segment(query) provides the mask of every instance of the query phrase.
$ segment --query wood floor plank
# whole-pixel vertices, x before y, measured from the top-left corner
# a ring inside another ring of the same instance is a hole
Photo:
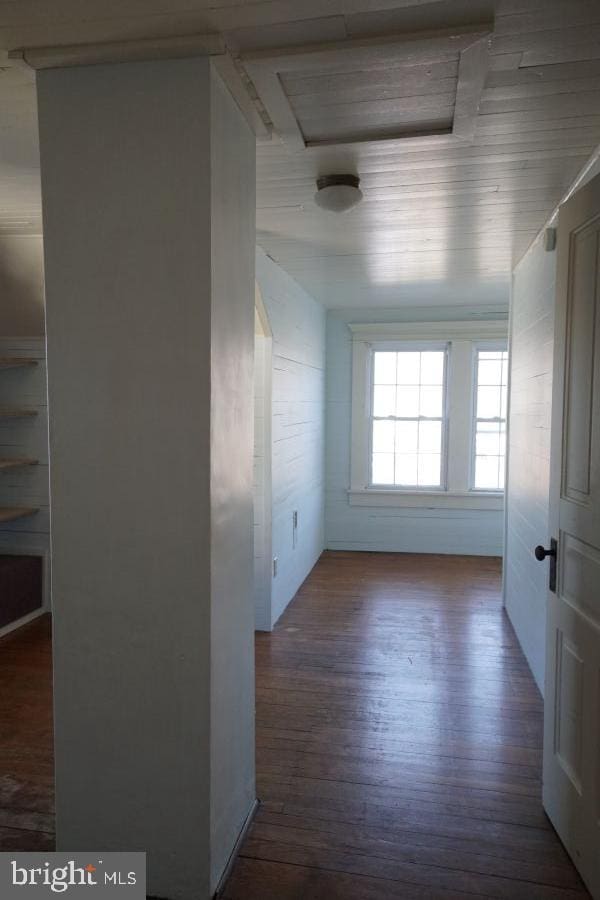
[[[536,869],[540,874],[538,881],[575,887],[579,885],[578,876],[566,854],[559,855],[552,851],[540,852],[540,848],[519,844],[508,845],[491,840],[487,840],[480,836],[468,838],[435,833],[428,831],[411,830],[407,827],[393,828],[387,823],[379,825],[375,822],[368,825],[346,822],[341,830],[339,820],[316,819],[305,816],[295,816],[283,811],[283,805],[268,802],[262,805],[256,822],[265,822],[318,831],[329,831],[346,836],[354,841],[361,841],[364,848],[371,838],[399,843],[404,851],[434,853],[439,850],[451,852],[453,864],[461,861],[459,867],[464,868],[464,864],[477,868],[481,865],[488,867],[497,867],[497,871],[504,874],[514,871],[525,870],[521,863],[527,864],[529,873]]]
[[[223,894],[224,900],[309,900],[475,900],[483,895],[425,888],[418,886],[398,883],[379,876],[375,878],[335,871],[323,870],[316,867],[277,863],[251,858],[240,858]]]
[[[412,885],[434,890],[445,890],[467,893],[476,893],[486,897],[506,898],[506,900],[581,900],[581,892],[576,889],[561,888],[521,881],[517,879],[483,875],[465,870],[451,870],[440,866],[406,863],[398,859],[388,859],[360,853],[339,851],[330,845],[318,846],[297,845],[280,841],[265,841],[252,836],[247,839],[244,854],[247,857],[299,865],[307,865],[322,869],[375,878],[382,878],[405,885]]]
[[[52,678],[50,616],[43,616],[0,639],[0,787],[0,850],[42,851],[54,849],[54,784],[53,761]]]
[[[521,900],[585,900],[588,895],[541,807],[542,702],[500,602],[500,563],[496,559],[344,552],[325,553],[272,634],[257,634],[257,791],[262,803],[222,895],[229,900],[470,900],[480,897]],[[0,850],[51,850],[54,840],[50,620],[40,619],[0,641]]]
[[[502,606],[500,592],[501,567],[498,559],[344,552],[325,553],[272,633],[256,635],[257,790],[262,803],[223,895],[230,900],[285,900],[494,897],[521,900],[582,900],[588,895],[541,807],[541,780],[543,709],[540,696]]]

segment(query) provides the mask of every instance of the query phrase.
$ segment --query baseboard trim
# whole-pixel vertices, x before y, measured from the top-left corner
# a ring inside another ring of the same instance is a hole
[[[259,808],[260,802],[259,798],[255,800],[244,822],[224,870],[219,881],[213,900],[219,900],[222,896],[225,885],[233,869],[243,842]]]
[[[37,618],[49,612],[48,608],[43,606],[10,623],[0,629],[0,638],[1,638],[26,625],[33,621]]]

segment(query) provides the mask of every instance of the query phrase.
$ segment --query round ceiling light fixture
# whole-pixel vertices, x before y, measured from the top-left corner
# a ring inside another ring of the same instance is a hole
[[[317,179],[317,192],[315,196],[315,201],[320,208],[337,213],[344,212],[356,206],[362,199],[363,195],[359,187],[360,181],[359,176],[348,174],[323,175]]]

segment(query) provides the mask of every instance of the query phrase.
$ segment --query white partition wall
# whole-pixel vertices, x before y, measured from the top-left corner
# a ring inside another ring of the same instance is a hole
[[[271,610],[272,580],[272,525],[271,521],[272,501],[272,399],[271,395],[272,375],[272,336],[260,289],[257,283],[255,295],[256,307],[255,311],[254,406],[254,572],[255,630],[270,631],[272,627]]]
[[[271,435],[272,515],[272,556],[277,560],[271,590],[271,616],[268,629],[276,623],[317,561],[324,547],[324,482],[325,402],[325,309],[258,248],[256,256],[257,279],[272,335]]]
[[[212,894],[254,799],[252,537],[252,379],[254,292],[255,138],[206,57],[46,70],[38,74],[45,245],[50,420],[55,673],[57,841],[59,849],[147,850],[149,894],[167,898],[206,898]]]
[[[255,267],[255,138],[219,77],[214,74],[210,81],[211,175],[210,417],[205,417],[204,426],[210,425],[210,512],[211,552],[210,569],[211,661],[210,726],[211,734],[211,808],[210,880],[211,894],[221,877],[241,828],[255,800],[254,718],[253,497],[253,385]]]
[[[509,477],[507,485],[507,528],[505,573],[504,578],[506,608],[540,690],[544,683],[547,586],[547,567],[539,564],[533,556],[533,548],[540,543],[548,546],[549,532],[550,431],[552,406],[552,380],[554,341],[554,316],[556,269],[556,253],[544,251],[542,239],[538,239],[517,267],[513,277],[511,355],[511,396],[509,430]]]

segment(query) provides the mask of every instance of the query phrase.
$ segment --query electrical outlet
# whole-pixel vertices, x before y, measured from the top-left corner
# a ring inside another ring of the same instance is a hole
[[[272,565],[273,571],[273,578],[277,577],[278,567],[278,557],[274,557],[273,560],[273,567]]]
[[[292,530],[293,544],[293,548],[295,549],[297,545],[298,516],[298,511],[294,509],[292,516],[292,524],[293,532]]]

